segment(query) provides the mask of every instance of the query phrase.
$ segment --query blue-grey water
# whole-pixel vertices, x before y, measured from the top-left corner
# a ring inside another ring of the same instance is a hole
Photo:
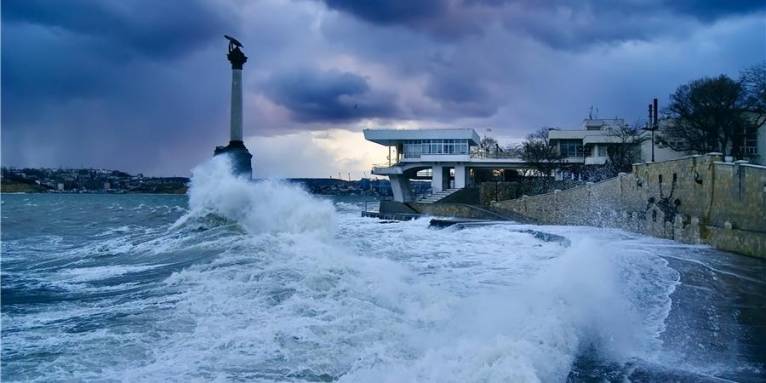
[[[766,265],[760,260],[614,230],[592,228],[503,224],[455,229],[429,229],[427,220],[387,223],[359,216],[363,202],[352,198],[320,199],[278,182],[247,183],[228,176],[213,162],[196,169],[190,196],[25,194],[2,195],[2,381],[160,381],[527,382],[766,381]],[[565,236],[568,241],[545,240],[530,229]]]

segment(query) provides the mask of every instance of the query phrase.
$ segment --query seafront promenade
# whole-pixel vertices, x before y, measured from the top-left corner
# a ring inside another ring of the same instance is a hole
[[[380,213],[387,217],[423,215],[492,220],[509,220],[561,225],[577,225],[616,228],[692,244],[707,244],[719,249],[757,257],[766,257],[766,167],[750,164],[745,161],[725,162],[718,152],[661,162],[634,164],[632,173],[621,173],[616,177],[603,181],[538,195],[491,202],[488,207],[453,199],[428,204],[382,201]]]
[[[745,161],[723,162],[721,153],[711,153],[706,155],[692,156],[670,161],[636,164],[631,173],[622,173],[617,177],[600,182],[546,194],[492,203],[492,208],[500,212],[513,212],[546,224],[585,225],[620,228],[657,237],[677,240],[686,243],[704,243],[719,249],[753,256],[766,257],[766,167],[749,164]]]

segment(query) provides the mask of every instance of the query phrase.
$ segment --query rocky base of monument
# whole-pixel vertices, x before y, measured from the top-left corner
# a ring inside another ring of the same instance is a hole
[[[214,152],[214,156],[223,155],[228,155],[232,163],[233,174],[251,179],[252,177],[252,167],[251,162],[252,156],[242,141],[232,141],[226,146],[217,146]]]

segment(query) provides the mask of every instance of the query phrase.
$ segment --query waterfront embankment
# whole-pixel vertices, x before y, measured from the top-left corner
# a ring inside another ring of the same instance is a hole
[[[708,244],[716,248],[752,256],[766,257],[766,167],[749,164],[745,161],[723,162],[721,154],[711,153],[662,162],[635,164],[631,173],[600,182],[545,194],[492,203],[492,209],[501,213],[515,213],[548,224],[583,225],[621,228],[631,231],[688,243]]]

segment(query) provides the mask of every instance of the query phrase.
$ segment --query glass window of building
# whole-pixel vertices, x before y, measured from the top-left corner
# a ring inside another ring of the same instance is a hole
[[[404,158],[418,158],[424,154],[430,155],[449,154],[467,154],[469,146],[467,140],[435,139],[431,140],[411,140],[403,142],[404,150]]]
[[[758,155],[757,144],[757,132],[753,132],[745,137],[744,152],[745,155]]]
[[[564,157],[583,157],[584,153],[582,141],[578,140],[561,140],[559,144],[560,153]]]

